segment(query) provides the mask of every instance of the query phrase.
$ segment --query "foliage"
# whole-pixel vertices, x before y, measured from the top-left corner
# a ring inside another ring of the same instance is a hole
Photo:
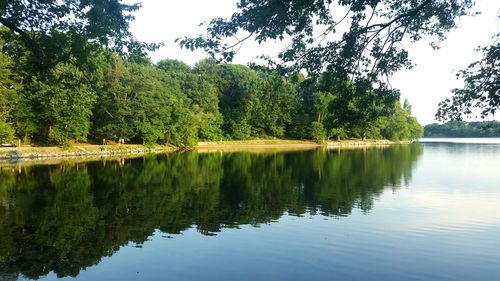
[[[0,98],[2,113],[0,121],[4,129],[4,139],[21,138],[26,142],[66,144],[75,141],[90,141],[98,143],[105,141],[140,143],[148,145],[168,143],[177,146],[193,146],[200,140],[244,139],[261,138],[291,138],[312,139],[322,142],[333,136],[344,138],[380,138],[389,136],[384,126],[395,125],[406,133],[390,134],[392,138],[409,138],[409,113],[401,109],[398,90],[389,89],[384,83],[374,83],[367,79],[348,79],[328,71],[317,77],[305,77],[299,73],[283,75],[276,70],[254,64],[249,67],[231,64],[219,64],[209,59],[201,61],[193,68],[180,61],[165,59],[155,64],[148,60],[137,57],[123,56],[109,49],[97,47],[93,42],[82,43],[84,48],[92,49],[91,55],[83,59],[73,54],[68,60],[43,71],[30,67],[33,63],[29,58],[33,53],[18,41],[11,41],[7,44],[4,39],[2,46],[10,50],[1,52],[0,63],[0,77],[3,87]],[[393,114],[401,111],[403,122],[396,123]],[[16,64],[11,63],[15,58]]]
[[[219,99],[216,87],[211,83],[205,73],[199,73],[182,62],[174,60],[161,60],[156,66],[170,75],[174,80],[178,81],[181,90],[187,97],[192,116],[189,117],[191,126],[196,128],[189,134],[193,135],[189,143],[193,144],[194,140],[198,138],[193,134],[198,134],[200,139],[207,140],[220,140],[223,134],[221,128],[222,122],[222,116],[219,110]]]
[[[379,83],[401,69],[411,68],[412,64],[407,51],[401,43],[405,40],[415,42],[427,36],[433,39],[431,46],[437,49],[449,30],[457,26],[458,18],[467,14],[474,4],[474,0],[453,0],[449,1],[431,0],[406,0],[400,1],[384,0],[366,1],[344,0],[299,0],[240,0],[237,5],[237,10],[229,19],[219,18],[212,19],[207,25],[207,33],[194,38],[181,38],[177,39],[181,46],[189,50],[202,49],[218,61],[230,62],[244,42],[252,39],[261,44],[268,41],[290,41],[277,57],[271,57],[265,54],[260,57],[266,59],[271,66],[285,73],[296,73],[304,69],[310,76],[318,77],[325,73],[332,73],[341,78],[354,80],[362,78]],[[465,86],[461,89],[453,89],[454,96],[441,102],[436,118],[441,121],[450,120],[457,120],[475,113],[473,109],[478,109],[482,118],[495,114],[500,105],[499,78],[498,80],[500,49],[499,41],[500,33],[494,37],[494,43],[482,49],[484,56],[482,60],[473,63],[457,75],[465,80]],[[377,135],[377,130],[364,128],[358,124],[349,124],[353,135],[367,134]],[[356,120],[363,120],[354,112]],[[296,130],[302,136],[305,130]],[[394,125],[399,123],[392,119]]]
[[[5,143],[6,143],[13,140],[14,136],[14,130],[11,125],[4,120],[1,120],[0,118],[0,144]]]
[[[35,131],[36,137],[40,140],[46,140],[58,143],[63,143],[71,139],[79,141],[85,141],[89,132],[90,124],[90,117],[92,114],[92,107],[96,99],[95,94],[91,87],[84,77],[84,73],[73,66],[68,64],[61,64],[45,75],[36,76],[32,77],[32,81],[27,85],[22,97],[21,104],[26,107],[29,111],[37,114],[31,117],[37,120],[28,120],[37,126]]]
[[[381,84],[377,87],[367,79],[358,79],[354,81],[344,79],[330,73],[324,73],[316,80],[311,78],[301,83],[300,94],[302,100],[301,109],[304,114],[303,120],[312,120],[314,126],[307,137],[321,142],[330,137],[334,137],[338,139],[353,138],[386,138],[397,140],[415,139],[421,136],[422,128],[411,115],[409,101],[404,102],[406,109],[402,108],[399,99],[399,91],[390,89],[385,84]],[[310,126],[306,123],[301,126]]]
[[[418,122],[416,118],[412,116],[408,116],[407,118],[407,122],[409,129],[409,134],[408,139],[413,140],[415,140],[420,138],[424,136],[424,127],[421,126]]]
[[[284,137],[289,127],[292,126],[292,116],[296,113],[299,102],[296,90],[294,84],[274,71],[264,70],[259,73],[260,80],[263,80],[263,87],[261,95],[258,99],[261,107],[259,108],[260,119],[255,122],[260,123],[262,132],[266,135],[274,137]]]
[[[323,125],[323,123],[316,121],[312,123],[311,130],[311,138],[316,141],[316,142],[321,143],[325,142],[327,138],[327,133]]]
[[[92,114],[96,117],[93,123],[92,134],[97,138],[112,139],[117,140],[121,138],[129,140],[131,136],[135,135],[133,128],[131,126],[133,114],[132,109],[132,97],[133,99],[131,84],[132,79],[129,68],[121,57],[114,55],[107,58],[106,63],[102,66],[103,72],[103,78],[100,87],[97,102]]]
[[[6,0],[0,2],[0,24],[6,28],[9,41],[17,40],[30,52],[29,56],[30,66],[38,70],[46,70],[54,67],[61,62],[65,63],[73,57],[78,57],[84,59],[88,58],[93,48],[86,42],[91,41],[101,46],[110,48],[115,51],[132,55],[141,55],[146,50],[155,49],[157,45],[144,43],[136,40],[129,30],[129,24],[133,17],[131,13],[139,9],[140,4],[124,4],[119,0],[75,0],[69,1],[47,0]]]
[[[480,112],[480,117],[494,116],[500,106],[500,32],[494,37],[496,43],[481,49],[483,53],[483,58],[469,65],[467,69],[460,71],[457,76],[464,79],[464,87],[460,89],[454,89],[452,98],[446,99],[439,104],[439,109],[436,115],[436,119],[441,121],[452,120],[460,120],[464,117],[475,114],[475,109]]]
[[[14,130],[11,125],[9,121],[11,114],[12,109],[17,101],[17,97],[16,95],[20,88],[19,83],[14,79],[13,74],[11,70],[12,64],[12,60],[7,56],[0,52],[0,144],[4,142],[11,141],[14,137]]]
[[[368,74],[372,78],[382,75],[389,75],[402,68],[411,66],[407,51],[397,44],[407,38],[412,41],[417,41],[426,35],[435,37],[438,41],[444,39],[446,31],[455,27],[457,18],[467,14],[468,9],[475,3],[471,0],[453,0],[449,1],[431,0],[404,0],[400,1],[386,0],[365,1],[347,0],[284,0],[242,0],[237,5],[238,9],[229,19],[215,18],[207,25],[207,35],[194,38],[178,38],[180,45],[188,49],[203,49],[210,55],[224,61],[231,61],[243,42],[251,38],[260,43],[272,40],[290,41],[289,47],[279,53],[278,60],[270,60],[272,64],[277,64],[278,68],[294,71],[304,69],[310,74],[318,74],[325,70],[342,75]],[[234,37],[243,39],[230,40]]]
[[[380,118],[374,128],[374,130],[384,138],[395,141],[408,140],[412,140],[417,139],[423,136],[423,128],[417,121],[415,117],[409,115],[409,111],[402,108],[399,103],[394,105],[394,113],[388,116],[384,116]]]
[[[425,126],[425,137],[500,137],[500,122],[496,121],[470,122],[458,121],[450,121],[443,124],[432,124]]]
[[[330,131],[329,136],[333,136],[334,137],[338,140],[344,139],[347,138],[347,134],[345,130],[342,128],[332,128]]]

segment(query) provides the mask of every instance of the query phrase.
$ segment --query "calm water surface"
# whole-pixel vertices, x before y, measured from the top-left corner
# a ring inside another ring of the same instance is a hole
[[[281,152],[229,152],[204,153],[188,152],[151,156],[134,159],[35,166],[0,164],[0,280],[58,280],[162,280],[500,280],[500,140],[497,144],[451,143],[442,142],[355,150],[324,150]]]
[[[480,144],[500,144],[500,138],[423,138],[418,141],[421,143],[461,143]]]

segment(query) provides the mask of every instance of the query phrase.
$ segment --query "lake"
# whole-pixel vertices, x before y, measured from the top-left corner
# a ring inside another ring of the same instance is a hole
[[[102,161],[37,165],[31,164],[0,164],[0,280],[128,280],[499,280],[500,272],[500,140],[486,144],[439,142],[349,150],[332,150],[216,152],[210,153],[184,152]]]

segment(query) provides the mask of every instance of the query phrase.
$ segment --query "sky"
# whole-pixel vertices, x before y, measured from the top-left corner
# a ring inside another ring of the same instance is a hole
[[[447,34],[447,39],[440,44],[441,49],[433,50],[429,45],[429,41],[425,40],[415,43],[405,43],[405,47],[409,51],[410,57],[416,66],[409,70],[403,70],[394,75],[390,80],[392,86],[401,90],[402,100],[407,98],[412,105],[413,113],[421,124],[426,125],[435,122],[434,117],[438,107],[438,103],[444,99],[452,96],[451,90],[464,84],[456,78],[456,73],[472,62],[480,58],[481,54],[473,50],[479,46],[489,45],[492,41],[492,36],[500,30],[500,22],[497,18],[500,12],[500,0],[477,0],[473,11],[480,11],[481,15],[473,17],[463,17],[459,19],[459,26]],[[209,21],[213,18],[219,17],[228,18],[236,9],[237,0],[194,0],[172,1],[146,0],[124,0],[128,3],[142,2],[142,8],[134,14],[136,18],[131,24],[131,29],[134,35],[140,40],[148,42],[161,42],[166,45],[150,55],[153,61],[168,58],[181,60],[193,66],[198,61],[207,56],[201,51],[193,52],[181,49],[178,44],[174,42],[176,38],[197,36],[204,33],[205,29],[200,23]],[[285,42],[260,45],[254,42],[245,42],[232,63],[246,64],[252,61],[256,61],[257,56],[264,54],[273,56],[283,49]]]

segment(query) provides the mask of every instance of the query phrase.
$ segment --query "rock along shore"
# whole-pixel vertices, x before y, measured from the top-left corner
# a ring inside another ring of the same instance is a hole
[[[68,158],[77,158],[101,156],[135,155],[172,151],[176,150],[176,148],[168,146],[160,146],[152,148],[148,148],[143,146],[127,146],[117,147],[113,146],[109,147],[105,146],[76,146],[66,150],[61,148],[53,147],[23,147],[1,148],[0,153],[0,160],[15,161],[26,160]]]
[[[0,147],[0,161],[42,160],[49,159],[80,158],[102,156],[102,157],[115,156],[138,155],[150,153],[156,153],[176,151],[182,149],[172,146],[157,146],[150,148],[140,145],[108,145],[104,146],[96,145],[80,145],[65,149],[58,147],[33,147],[29,146],[17,147]],[[220,149],[225,150],[266,149],[313,149],[318,147],[335,148],[355,148],[375,146],[386,146],[398,144],[407,144],[411,143],[410,141],[398,142],[394,142],[386,140],[355,140],[331,141],[321,144],[309,141],[291,140],[251,140],[247,141],[232,141],[210,142],[200,142],[197,146],[187,149],[194,149],[198,151],[211,151]]]

